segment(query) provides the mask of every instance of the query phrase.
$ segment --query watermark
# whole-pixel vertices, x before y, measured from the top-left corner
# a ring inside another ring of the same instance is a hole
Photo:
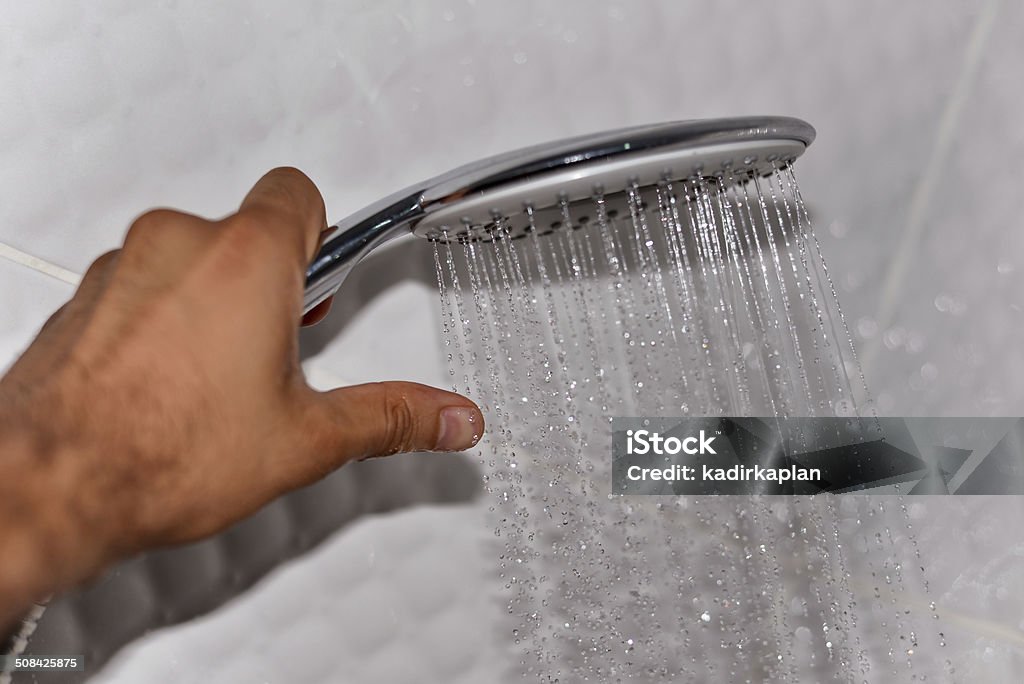
[[[24,654],[19,656],[9,655],[0,655],[0,672],[33,671],[84,671],[84,655],[34,655]]]
[[[729,494],[802,495],[852,492],[885,494],[1024,494],[1024,418],[817,418],[683,417],[679,418],[613,418],[612,423],[612,491],[616,494]]]
[[[662,455],[674,455],[681,452],[690,455],[703,454],[707,453],[716,454],[712,446],[714,436],[706,436],[704,430],[700,430],[698,436],[685,437],[681,439],[674,436],[662,437],[659,433],[641,429],[639,430],[627,430],[627,454],[642,454],[652,453]]]
[[[631,464],[626,471],[626,477],[632,481],[658,480],[673,481],[735,482],[740,481],[784,482],[789,481],[818,481],[822,479],[821,470],[817,468],[803,468],[793,465],[786,468],[767,468],[759,466],[745,466],[735,465],[728,468],[715,468],[704,465],[699,467],[675,465],[668,468],[645,468]]]

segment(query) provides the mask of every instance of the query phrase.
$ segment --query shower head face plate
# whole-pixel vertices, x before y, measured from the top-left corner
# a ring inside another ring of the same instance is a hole
[[[307,269],[303,311],[308,311],[336,292],[355,264],[379,245],[411,232],[426,239],[448,241],[491,240],[499,223],[502,235],[520,237],[536,226],[538,235],[556,229],[564,220],[564,207],[571,208],[574,228],[594,218],[594,196],[601,195],[609,218],[628,209],[627,190],[642,189],[664,182],[700,180],[728,184],[771,173],[798,158],[815,137],[814,128],[801,120],[783,117],[746,117],[664,123],[616,130],[553,142],[494,156],[457,169],[394,194],[339,221]],[[672,192],[693,192],[688,182],[674,187]]]
[[[617,211],[629,188],[644,188],[663,183],[704,179],[731,184],[766,175],[793,162],[814,139],[814,129],[800,120],[775,116],[671,123],[620,130],[534,147],[492,158],[455,171],[436,181],[422,196],[423,215],[412,223],[412,231],[420,237],[442,241],[489,240],[499,218],[503,229],[514,239],[535,228],[542,233],[560,225],[564,206],[593,209],[592,199],[599,194],[606,199],[609,212]],[[583,215],[579,222],[584,223],[590,217]]]

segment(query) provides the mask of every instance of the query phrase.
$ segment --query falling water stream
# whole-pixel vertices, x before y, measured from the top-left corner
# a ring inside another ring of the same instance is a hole
[[[942,644],[920,554],[902,496],[623,496],[611,494],[611,416],[874,416],[873,403],[792,166],[756,179],[704,178],[628,189],[615,198],[596,194],[589,203],[563,203],[555,215],[526,209],[527,233],[514,238],[507,217],[495,216],[488,240],[433,242],[451,385],[479,401],[490,429],[479,453],[490,500],[509,639],[515,650],[515,670],[532,682],[948,681],[954,672],[938,651]]]

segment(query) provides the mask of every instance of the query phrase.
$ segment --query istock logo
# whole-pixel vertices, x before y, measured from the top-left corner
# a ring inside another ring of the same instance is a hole
[[[706,454],[716,455],[716,452],[712,446],[715,436],[706,437],[704,429],[700,431],[698,436],[693,436],[682,439],[671,436],[664,439],[659,433],[646,430],[627,430],[627,454],[644,455],[650,453],[658,455],[675,455],[681,452],[689,455]]]

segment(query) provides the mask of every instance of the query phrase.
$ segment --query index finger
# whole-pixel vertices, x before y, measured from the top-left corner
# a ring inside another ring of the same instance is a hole
[[[304,270],[314,256],[319,246],[321,236],[327,228],[325,205],[321,193],[311,179],[300,170],[290,167],[278,167],[261,177],[242,201],[238,213],[256,215],[262,220],[272,221],[278,229],[295,241],[305,259],[301,265]]]

